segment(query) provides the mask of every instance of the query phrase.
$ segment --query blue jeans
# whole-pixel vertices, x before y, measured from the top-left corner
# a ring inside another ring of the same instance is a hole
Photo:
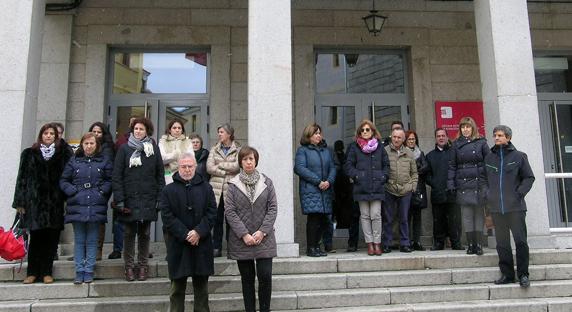
[[[122,252],[123,248],[123,237],[124,227],[123,223],[122,223],[115,218],[114,217],[113,224],[113,251],[115,251]]]
[[[99,233],[99,223],[95,222],[73,222],[74,238],[74,254],[75,268],[76,272],[93,273],[96,261],[96,257]]]

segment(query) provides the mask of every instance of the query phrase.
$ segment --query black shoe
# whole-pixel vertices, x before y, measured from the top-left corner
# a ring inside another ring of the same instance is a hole
[[[307,251],[306,255],[310,257],[319,257],[321,256],[319,248],[308,248]]]
[[[356,252],[358,250],[357,246],[351,246],[351,245],[345,250],[348,252]]]
[[[316,248],[319,255],[322,256],[326,256],[328,255],[327,252],[326,252],[320,249],[322,248],[318,247]]]
[[[222,257],[222,253],[221,249],[214,249],[213,252],[213,256],[216,257]]]
[[[74,261],[74,256],[70,256],[72,257],[69,257],[65,260],[70,261]]]
[[[120,259],[121,257],[121,252],[119,251],[113,251],[112,253],[108,255],[108,259]]]
[[[392,251],[393,250],[389,247],[384,246],[382,249],[383,253],[391,253]]]
[[[148,258],[153,258],[153,253],[148,253]]]
[[[466,253],[470,255],[471,254],[475,254],[475,245],[471,244],[469,244],[467,248],[467,252]]]
[[[513,283],[515,282],[515,280],[514,278],[510,278],[504,275],[502,277],[497,280],[494,281],[494,284],[499,285]],[[528,281],[528,278],[527,279]]]
[[[529,277],[526,275],[522,275],[519,280],[520,287],[524,288],[528,288],[530,285]]]
[[[407,253],[411,253],[413,250],[408,246],[400,246],[399,251],[402,252]]]
[[[419,242],[414,242],[411,244],[411,248],[416,251],[425,251],[426,249],[426,248],[422,246]]]
[[[453,242],[451,246],[451,249],[454,250],[465,250],[464,246],[459,242]]]
[[[484,252],[483,251],[481,244],[476,244],[474,248],[474,254],[478,255],[480,255],[478,256],[483,255]]]

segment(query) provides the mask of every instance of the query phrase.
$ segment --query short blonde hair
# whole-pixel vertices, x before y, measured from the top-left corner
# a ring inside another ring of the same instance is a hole
[[[379,132],[376,128],[372,121],[371,121],[367,119],[363,119],[358,127],[357,126],[356,133],[356,139],[360,138],[361,136],[361,129],[366,125],[368,125],[369,126],[371,130],[373,135],[371,136],[379,140],[381,137],[380,133]]]
[[[472,130],[470,138],[472,140],[479,138],[480,136],[475,120],[471,117],[467,117],[460,118],[459,124],[459,128],[458,132],[457,137],[458,138],[462,136],[462,132],[461,130],[462,126],[466,125],[471,126]]]
[[[314,135],[318,130],[322,133],[322,128],[316,123],[312,123],[305,127],[300,140],[300,144],[303,145],[307,145],[311,143],[310,141],[310,137]]]

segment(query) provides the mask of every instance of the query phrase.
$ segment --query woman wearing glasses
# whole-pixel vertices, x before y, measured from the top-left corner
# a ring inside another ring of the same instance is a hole
[[[384,185],[387,180],[389,173],[389,161],[388,156],[380,141],[381,135],[370,120],[363,120],[356,131],[355,141],[348,148],[346,160],[344,167],[345,172],[354,181],[353,194],[354,200],[358,201],[361,215],[360,219],[368,249],[367,253],[371,256],[382,254],[381,244],[382,226],[381,210],[385,195]]]

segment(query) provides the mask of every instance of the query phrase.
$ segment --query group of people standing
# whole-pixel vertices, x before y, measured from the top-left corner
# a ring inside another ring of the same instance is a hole
[[[495,146],[491,149],[484,138],[480,136],[474,118],[465,117],[460,120],[457,138],[451,143],[445,130],[441,128],[435,129],[435,148],[426,155],[420,150],[418,136],[414,130],[404,131],[402,122],[396,121],[391,124],[391,135],[383,141],[379,132],[370,120],[363,120],[356,129],[355,139],[348,147],[344,155],[336,144],[334,152],[329,150],[322,136],[322,128],[315,123],[305,127],[296,155],[294,172],[300,177],[299,192],[302,210],[306,216],[307,256],[316,257],[328,255],[320,248],[320,239],[328,229],[333,200],[340,200],[332,191],[347,193],[350,188],[352,199],[339,208],[351,210],[354,202],[358,203],[360,215],[359,220],[367,247],[367,254],[372,256],[393,251],[393,217],[398,214],[399,248],[402,253],[426,249],[420,244],[421,226],[421,209],[428,207],[426,184],[431,187],[434,243],[430,250],[444,250],[448,236],[453,250],[464,250],[461,240],[461,229],[465,230],[468,254],[483,255],[482,241],[485,215],[491,216],[497,227],[497,245],[503,277],[495,282],[501,284],[515,280],[510,243],[510,230],[515,238],[517,247],[518,277],[522,287],[528,287],[528,247],[526,241],[525,206],[524,197],[532,186],[534,178],[525,154],[517,151],[510,142],[512,131],[507,126],[499,126],[494,129]],[[350,235],[348,251],[355,251],[357,244],[355,226],[350,226]],[[335,176],[341,172],[349,181],[343,190],[332,185],[344,181]],[[507,162],[509,154],[515,161]]]

